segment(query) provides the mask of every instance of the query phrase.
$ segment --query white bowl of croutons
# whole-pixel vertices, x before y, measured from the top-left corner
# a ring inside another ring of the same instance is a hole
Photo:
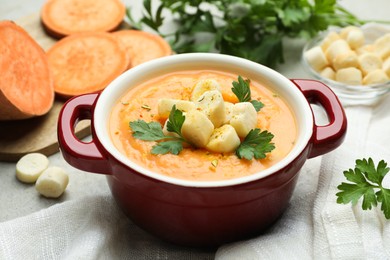
[[[316,78],[330,86],[338,96],[344,105],[371,105],[380,101],[386,94],[390,92],[390,27],[375,23],[368,23],[360,27],[350,26],[342,28],[331,29],[318,35],[306,44],[303,50],[302,60],[305,68]]]

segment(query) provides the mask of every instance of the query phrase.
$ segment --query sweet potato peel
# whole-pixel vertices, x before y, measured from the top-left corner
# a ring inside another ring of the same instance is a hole
[[[107,32],[115,30],[121,23],[125,14],[125,5],[119,0],[49,0],[44,5],[41,11],[41,21],[47,33],[54,37],[59,38],[76,33],[87,32]]]
[[[53,80],[45,53],[43,50],[25,30],[11,21],[0,21],[0,68],[1,72],[0,79],[0,120],[11,120],[24,119],[45,114],[49,111],[53,104],[54,99]]]
[[[172,54],[172,50],[170,46],[164,39],[157,35],[152,34],[147,32],[134,30],[121,30],[111,33],[115,38],[121,42],[126,49],[127,54],[130,60],[130,67],[136,66],[144,62],[157,58],[170,55]]]
[[[128,61],[124,47],[109,33],[98,32],[94,33],[85,33],[75,34],[64,38],[59,41],[50,48],[47,53],[50,68],[54,77],[54,89],[56,93],[63,97],[69,97],[77,95],[99,91],[103,89],[115,78],[127,69],[128,65]]]

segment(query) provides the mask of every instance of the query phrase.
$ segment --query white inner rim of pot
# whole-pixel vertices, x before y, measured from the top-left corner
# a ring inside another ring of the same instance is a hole
[[[94,126],[98,139],[108,152],[112,155],[119,161],[138,172],[152,178],[169,183],[183,186],[200,187],[218,187],[242,184],[266,177],[285,167],[292,162],[304,149],[312,136],[313,126],[313,115],[306,99],[295,85],[288,79],[277,72],[259,64],[240,58],[226,55],[206,53],[194,53],[190,54],[182,54],[161,58],[139,65],[124,73],[110,84],[102,93],[97,101],[94,113]],[[208,69],[212,69],[230,72],[258,82],[271,89],[277,87],[276,91],[287,103],[295,116],[298,134],[294,147],[286,157],[276,164],[262,171],[246,176],[233,179],[217,181],[192,181],[170,177],[147,169],[137,164],[130,160],[116,148],[112,142],[110,137],[108,124],[112,109],[115,103],[132,87],[134,87],[150,79],[174,71],[189,70],[191,69],[195,70]]]

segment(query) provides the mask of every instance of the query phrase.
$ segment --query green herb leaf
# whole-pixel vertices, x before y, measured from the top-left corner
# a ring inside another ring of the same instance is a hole
[[[240,103],[241,102],[249,102],[251,99],[251,92],[249,84],[251,82],[247,79],[248,80],[244,80],[241,76],[238,76],[238,81],[234,81],[232,82],[233,88],[231,89],[232,91],[237,97]]]
[[[167,138],[166,137],[162,131],[161,125],[157,122],[153,122],[147,123],[143,120],[136,120],[138,121],[134,121],[130,122],[130,126],[133,132],[133,137],[141,140],[150,141],[156,141]]]
[[[265,105],[261,102],[256,100],[251,100],[250,80],[248,79],[244,80],[241,76],[238,76],[238,81],[233,81],[232,84],[233,86],[231,90],[237,97],[240,103],[241,102],[251,102],[257,112]]]
[[[390,189],[384,188],[382,184],[383,179],[390,169],[385,161],[381,160],[376,169],[373,161],[370,157],[369,159],[356,160],[355,168],[344,171],[343,173],[347,180],[352,183],[348,183],[342,182],[337,188],[341,191],[336,194],[337,198],[337,203],[344,204],[352,203],[354,206],[362,196],[363,197],[362,208],[364,210],[370,209],[374,206],[381,202],[381,209],[387,219],[390,219]]]
[[[265,105],[261,102],[256,100],[252,100],[251,99],[250,104],[251,102],[257,112],[261,110],[261,108],[265,107],[263,106]]]
[[[359,169],[356,169],[354,172],[351,168],[349,171],[344,171],[344,176],[350,181],[355,184],[346,183],[342,183],[338,188],[344,192],[339,194],[340,196],[337,202],[340,203],[347,203],[351,202],[354,206],[363,195],[363,209],[370,209],[377,204],[375,197],[375,193],[373,188],[370,183],[368,183]]]
[[[160,26],[162,26],[164,21],[164,17],[162,16],[162,12],[164,9],[164,5],[162,4],[159,5],[155,13],[153,13],[153,10],[151,0],[144,0],[143,3],[144,7],[144,11],[143,15],[144,15],[139,22],[136,22],[133,18],[131,14],[131,9],[129,6],[126,13],[132,26],[133,27],[139,30],[143,29],[142,28],[142,24],[144,24],[156,31],[158,31]]]
[[[381,204],[381,209],[384,213],[386,218],[389,219],[390,219],[390,190],[382,188],[382,189],[377,192],[376,194],[378,202],[382,203]]]
[[[153,146],[151,152],[153,154],[164,154],[171,153],[175,155],[178,155],[183,149],[182,141],[180,140],[171,140],[173,141],[169,141],[161,142]]]
[[[173,132],[177,134],[182,137],[181,130],[183,124],[185,120],[185,116],[184,116],[182,111],[177,109],[176,110],[176,105],[174,105],[171,110],[167,124],[167,129],[169,132]]]
[[[383,161],[380,161],[376,170],[375,165],[371,158],[367,159],[369,160],[364,159],[362,160],[358,160],[356,164],[356,167],[365,174],[365,177],[370,181],[374,183],[381,183],[384,177],[390,169],[385,167],[388,165]]]
[[[262,159],[266,157],[266,153],[271,152],[275,147],[271,140],[273,139],[274,135],[266,130],[262,132],[259,128],[255,128],[250,131],[247,135],[244,140],[236,150],[236,154],[240,159],[244,158],[248,160],[252,160],[253,158],[258,159]]]

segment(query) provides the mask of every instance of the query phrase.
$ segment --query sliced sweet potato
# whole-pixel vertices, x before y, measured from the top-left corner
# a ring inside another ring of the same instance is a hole
[[[125,14],[125,5],[119,0],[49,0],[44,5],[41,11],[41,20],[46,32],[54,37],[59,38],[76,33],[87,32],[107,32],[115,30],[121,23]]]
[[[69,97],[77,95],[99,91],[103,89],[115,78],[127,69],[128,65],[128,61],[124,47],[109,33],[98,32],[94,33],[81,33],[65,37],[53,45],[47,52],[49,65],[54,77],[54,89],[57,94],[64,97]]]
[[[157,35],[152,34],[147,32],[135,30],[122,30],[111,33],[112,35],[118,39],[124,46],[126,48],[127,54],[130,60],[130,67],[136,66],[146,61],[161,57],[170,55],[172,54],[172,50],[170,46],[164,39]]]
[[[11,21],[0,21],[0,120],[15,120],[28,118],[45,114],[49,111],[53,104],[54,98],[53,83],[53,79],[49,69],[47,58],[45,52],[25,30]]]

